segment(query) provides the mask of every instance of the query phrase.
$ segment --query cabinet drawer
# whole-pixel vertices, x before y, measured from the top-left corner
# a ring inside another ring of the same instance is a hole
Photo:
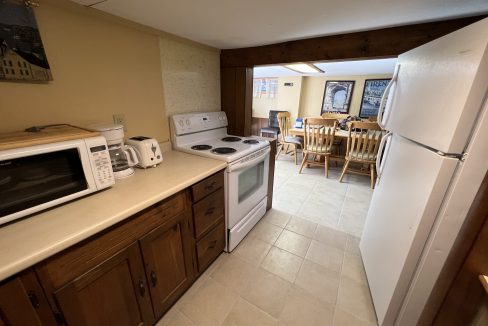
[[[96,266],[127,246],[134,242],[155,228],[170,221],[175,215],[184,213],[186,197],[184,192],[180,192],[167,199],[144,210],[121,224],[101,233],[78,244],[40,263],[36,269],[42,281],[51,284],[54,288],[58,288],[68,282]]]
[[[193,211],[195,231],[195,237],[198,238],[211,228],[219,219],[223,220],[224,216],[224,192],[223,188],[219,188],[221,189],[213,193],[204,199],[193,205]]]
[[[208,234],[198,242],[196,246],[198,265],[198,271],[199,273],[203,272],[206,268],[223,250],[225,246],[225,228],[224,221],[222,221]]]
[[[198,183],[191,187],[192,193],[193,202],[196,202],[203,198],[209,194],[220,188],[224,186],[224,176],[222,171]]]

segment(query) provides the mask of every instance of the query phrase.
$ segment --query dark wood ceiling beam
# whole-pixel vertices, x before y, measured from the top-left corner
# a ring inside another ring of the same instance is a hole
[[[487,15],[482,15],[456,19],[395,27],[337,35],[326,36],[255,47],[221,50],[221,67],[252,67],[258,65],[266,65],[299,62],[305,61],[309,62],[331,60],[347,60],[395,57],[404,52],[487,17]]]

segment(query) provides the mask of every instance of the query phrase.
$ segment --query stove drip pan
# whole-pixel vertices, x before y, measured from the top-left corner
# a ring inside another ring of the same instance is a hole
[[[221,139],[222,141],[229,142],[236,142],[241,141],[241,138],[233,136],[227,136],[229,137],[225,137]]]
[[[212,149],[211,152],[217,154],[230,154],[236,152],[237,150],[233,148],[227,147],[220,147],[218,148]]]
[[[196,150],[207,150],[212,149],[212,146],[204,144],[200,145],[196,145],[191,147],[191,149]]]

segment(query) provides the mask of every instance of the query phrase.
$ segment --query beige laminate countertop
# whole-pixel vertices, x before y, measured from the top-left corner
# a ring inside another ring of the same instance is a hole
[[[226,167],[225,162],[175,151],[163,153],[164,160],[158,167],[145,170],[137,169],[135,175],[127,179],[117,180],[115,185],[108,189],[57,207],[11,224],[0,227],[0,281],[57,253],[87,238],[176,193]]]

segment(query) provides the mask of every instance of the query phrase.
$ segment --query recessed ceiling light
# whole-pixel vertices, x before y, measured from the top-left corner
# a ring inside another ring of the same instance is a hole
[[[324,73],[324,71],[323,71],[314,65],[313,64],[305,63],[295,63],[297,64],[292,64],[284,65],[284,67],[285,67],[296,72],[303,73]]]

